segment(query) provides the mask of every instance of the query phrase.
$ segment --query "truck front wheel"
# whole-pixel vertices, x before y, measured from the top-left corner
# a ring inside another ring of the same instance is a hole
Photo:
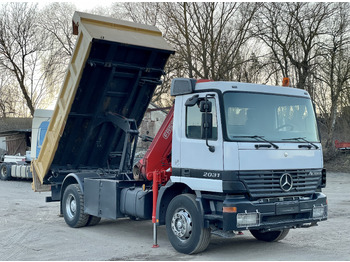
[[[98,217],[96,216],[90,215],[88,220],[86,226],[94,226],[98,224],[100,222],[101,218],[102,217]]]
[[[187,254],[194,254],[205,250],[209,244],[211,233],[209,228],[202,228],[201,222],[203,219],[195,201],[195,196],[190,194],[184,194],[175,197],[170,203],[167,209],[166,216],[166,229],[169,240],[173,247],[179,252]]]
[[[9,180],[11,177],[11,165],[4,163],[3,162],[0,166],[0,176],[1,180]]]
[[[66,223],[71,227],[75,228],[82,227],[86,225],[88,221],[90,216],[89,215],[84,213],[84,198],[83,193],[82,193],[78,184],[70,184],[65,190],[63,195],[62,206],[63,215]]]
[[[285,238],[289,231],[289,229],[284,229],[284,230],[265,232],[263,233],[258,230],[250,230],[251,234],[258,240],[269,242],[275,242],[281,240]]]

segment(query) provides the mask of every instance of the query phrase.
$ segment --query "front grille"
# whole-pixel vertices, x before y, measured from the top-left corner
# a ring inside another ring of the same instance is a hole
[[[320,185],[322,181],[322,174],[321,170],[279,170],[275,171],[271,170],[272,171],[243,171],[239,173],[239,177],[241,181],[245,184],[251,197],[255,198],[268,197],[302,196],[310,195],[314,193],[315,191]],[[281,187],[280,182],[281,176],[286,173],[291,174],[293,181],[293,186],[291,190],[287,192],[283,191]]]

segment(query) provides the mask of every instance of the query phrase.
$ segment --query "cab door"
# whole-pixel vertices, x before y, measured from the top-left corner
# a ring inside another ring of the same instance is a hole
[[[180,133],[180,153],[178,165],[180,169],[181,182],[187,183],[193,190],[201,190],[217,192],[222,192],[223,151],[223,140],[221,126],[221,120],[219,112],[219,108],[218,97],[216,93],[204,93],[198,95],[198,102],[193,105],[186,105],[186,101],[194,96],[193,94],[183,96],[181,107],[182,109],[182,121]],[[204,101],[207,95],[207,100],[211,102],[211,110],[212,126],[210,132],[211,136],[207,141],[205,134],[206,131],[203,127],[203,118],[205,118],[205,113],[200,111],[200,101]],[[209,147],[213,149],[211,151]]]

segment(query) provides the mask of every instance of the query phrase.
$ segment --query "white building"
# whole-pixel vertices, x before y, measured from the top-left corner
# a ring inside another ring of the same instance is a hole
[[[137,152],[141,152],[141,155],[146,152],[151,142],[148,142],[142,141],[142,136],[148,136],[152,138],[154,138],[155,137],[163,122],[170,108],[160,108],[155,105],[151,103],[148,107],[148,108],[141,123],[139,130],[139,136],[141,136],[138,141]]]

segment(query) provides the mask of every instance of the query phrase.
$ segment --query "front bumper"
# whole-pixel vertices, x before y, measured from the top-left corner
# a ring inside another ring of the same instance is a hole
[[[256,201],[250,201],[244,198],[226,198],[223,203],[224,208],[222,226],[224,231],[233,230],[238,231],[248,229],[258,229],[263,231],[267,231],[292,228],[305,227],[315,225],[316,223],[327,219],[327,199],[325,195],[321,193],[315,193],[312,198],[293,198],[288,200],[284,199],[281,201],[277,199],[264,199]],[[254,223],[242,223],[245,217],[252,220]],[[256,223],[253,219],[255,213]],[[320,212],[323,208],[324,212]],[[224,211],[228,209],[228,213]]]

